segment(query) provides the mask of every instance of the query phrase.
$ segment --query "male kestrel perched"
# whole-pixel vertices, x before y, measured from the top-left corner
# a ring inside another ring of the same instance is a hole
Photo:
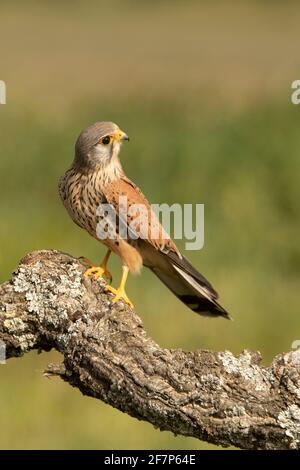
[[[83,131],[78,138],[75,147],[75,157],[71,167],[59,181],[59,190],[62,201],[73,221],[107,246],[108,250],[100,266],[92,266],[85,272],[86,276],[93,275],[97,278],[111,275],[107,270],[107,262],[112,251],[120,256],[122,261],[123,273],[119,288],[115,289],[107,284],[106,289],[114,294],[114,302],[121,299],[132,306],[124,290],[128,272],[139,273],[143,265],[151,269],[162,282],[184,303],[195,312],[204,315],[229,317],[228,313],[217,302],[218,295],[209,282],[190,263],[180,252],[160,224],[149,203],[141,191],[124,173],[119,158],[119,153],[122,142],[130,139],[116,124],[109,122],[97,122]],[[108,203],[116,215],[115,224],[115,234],[100,238],[97,228],[101,218],[111,227],[111,214],[108,210],[100,216],[99,207]],[[124,219],[121,203],[123,197],[127,198],[128,209]],[[121,236],[121,230],[124,226],[128,229],[126,237]],[[132,228],[132,222],[136,219],[140,222]],[[145,208],[144,213],[139,207]]]

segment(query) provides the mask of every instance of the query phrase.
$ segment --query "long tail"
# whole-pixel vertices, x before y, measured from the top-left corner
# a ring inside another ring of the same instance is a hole
[[[168,269],[161,269],[158,267],[151,267],[151,269],[160,280],[186,305],[193,311],[202,315],[214,317],[219,316],[230,319],[230,315],[217,301],[218,295],[206,278],[196,270],[186,258],[179,258],[175,253],[166,255],[162,254],[166,258],[163,260],[168,262]]]

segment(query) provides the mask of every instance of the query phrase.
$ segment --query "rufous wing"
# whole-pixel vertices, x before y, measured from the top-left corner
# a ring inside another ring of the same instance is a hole
[[[152,270],[155,275],[188,307],[199,314],[212,317],[219,316],[230,318],[228,312],[217,302],[218,294],[206,278],[194,268],[192,264],[181,254],[174,243],[161,225],[158,218],[152,209],[148,201],[141,191],[134,183],[124,176],[120,179],[111,183],[105,187],[104,193],[107,200],[114,208],[120,220],[119,224],[126,224],[128,239],[134,240],[137,248],[140,252],[143,259],[143,264]],[[128,207],[122,207],[125,203]]]

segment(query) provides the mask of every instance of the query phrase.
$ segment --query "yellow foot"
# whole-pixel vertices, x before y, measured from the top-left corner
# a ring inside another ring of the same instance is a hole
[[[110,281],[111,283],[112,277],[111,273],[104,268],[100,266],[98,267],[94,266],[86,270],[84,274],[85,277],[93,275],[95,278],[96,279],[103,278],[104,276],[108,278]]]
[[[112,276],[110,272],[106,269],[106,264],[108,260],[109,255],[104,258],[104,259],[100,266],[96,266],[88,259],[84,257],[80,257],[79,259],[86,267],[90,267],[85,271],[84,275],[85,277],[93,275],[96,279],[102,278],[105,276],[108,280],[109,278],[109,282],[112,282]]]
[[[134,307],[133,303],[131,302],[126,293],[124,289],[120,288],[116,289],[111,286],[107,285],[105,288],[105,289],[115,295],[115,296],[112,301],[114,303],[118,301],[118,300],[122,300],[132,308]]]

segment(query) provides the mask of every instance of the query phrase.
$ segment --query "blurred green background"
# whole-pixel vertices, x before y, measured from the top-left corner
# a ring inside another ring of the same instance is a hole
[[[97,120],[113,120],[131,136],[131,142],[123,147],[121,158],[127,174],[138,184],[153,203],[205,203],[205,247],[199,252],[187,252],[188,257],[206,275],[221,294],[221,303],[233,314],[234,322],[205,319],[192,313],[145,269],[139,278],[130,277],[128,291],[150,335],[162,346],[190,350],[201,348],[239,352],[245,348],[260,350],[267,365],[275,354],[291,347],[292,340],[299,339],[299,298],[300,252],[299,237],[300,107],[290,104],[291,82],[300,78],[299,37],[300,4],[292,1],[257,2],[137,1],[79,1],[0,2],[0,78],[7,83],[7,105],[0,105],[0,152],[1,190],[0,273],[1,281],[8,279],[24,253],[37,249],[57,248],[77,256],[84,255],[96,261],[102,257],[103,247],[73,224],[58,198],[57,179],[72,162],[74,142],[81,129]],[[45,379],[42,374],[47,363],[59,360],[58,353],[34,353],[0,366],[0,448],[121,449],[205,449],[214,447],[191,438],[178,437],[156,430],[149,424],[138,421],[98,401],[85,397],[58,379]],[[119,260],[115,259],[112,266],[115,279],[121,274]]]

